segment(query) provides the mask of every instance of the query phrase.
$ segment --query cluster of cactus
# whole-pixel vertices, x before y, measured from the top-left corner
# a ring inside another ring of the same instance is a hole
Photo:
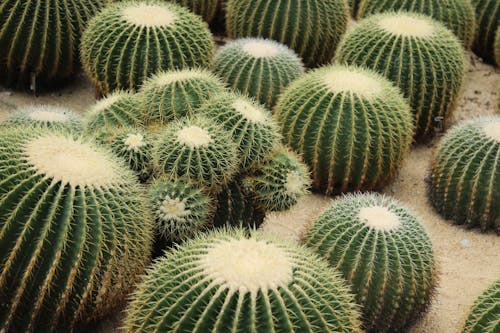
[[[107,0],[81,0],[77,1],[65,0],[41,1],[9,0],[3,0],[0,4],[0,74],[1,81],[10,86],[22,88],[35,85],[41,88],[55,85],[67,80],[74,74],[78,66],[78,53],[81,36],[89,19],[100,10]]]
[[[416,218],[404,207],[396,201],[378,194],[358,194],[346,196],[337,201],[318,218],[304,236],[303,243],[322,256],[347,279],[350,284],[358,302],[362,305],[364,325],[367,331],[386,332],[403,332],[405,328],[412,324],[428,306],[436,284],[436,268],[432,245],[425,231]]]
[[[294,52],[284,45],[271,40],[256,38],[245,38],[233,41],[220,48],[216,56],[215,63],[215,73],[221,77],[230,87],[241,93],[255,98],[261,103],[270,107],[274,106],[278,96],[286,86],[303,74],[304,68],[301,60]]]
[[[109,312],[123,302],[149,262],[152,226],[147,209],[147,201],[139,184],[131,171],[109,151],[65,131],[27,127],[15,127],[0,132],[0,241],[1,246],[0,259],[0,331],[5,332],[70,332],[77,321],[94,319]]]
[[[147,77],[162,70],[191,68],[196,67],[208,67],[212,64],[215,51],[215,44],[208,28],[201,18],[176,3],[149,1],[116,3],[107,7],[91,20],[82,37],[81,50],[82,63],[86,72],[101,93],[105,94],[117,89],[123,89],[134,90],[141,86]]]
[[[310,67],[329,63],[342,36],[346,32],[349,13],[347,3],[343,0],[312,0],[305,2],[301,0],[290,0],[282,1],[250,0],[246,1],[236,0],[227,0],[226,27],[228,35],[233,39],[245,37],[259,37],[272,39],[288,46],[301,56],[305,64]]]
[[[44,105],[34,105],[26,107],[20,109],[8,116],[0,125],[0,126],[8,128],[19,126],[27,127],[28,126],[39,128],[48,128],[58,130],[64,130],[75,133],[79,133],[83,131],[83,123],[81,117],[75,113],[63,107]]]
[[[290,85],[282,95],[275,109],[276,116],[280,124],[284,142],[297,151],[311,168],[314,188],[329,193],[359,190],[377,189],[388,183],[397,173],[410,147],[414,130],[410,108],[397,88],[382,76],[370,70],[347,66],[333,65],[312,71]]]
[[[475,8],[477,27],[477,31],[475,40],[473,44],[473,51],[481,57],[485,61],[489,63],[495,63],[494,50],[495,33],[500,25],[500,2],[497,0],[471,0]]]
[[[335,271],[327,266],[325,262],[306,249],[277,241],[268,240],[256,234],[248,236],[242,230],[229,230],[200,236],[183,244],[155,263],[135,293],[126,311],[125,327],[128,332],[220,332],[224,331],[239,332],[339,332],[352,333],[361,332],[358,308],[350,294],[349,289]]]
[[[431,173],[431,182],[429,190],[432,203],[440,214],[456,223],[470,227],[479,227],[482,231],[491,230],[500,233],[500,176],[500,116],[485,116],[470,120],[454,128],[447,133],[440,144],[433,162]]]
[[[424,141],[434,135],[437,129],[444,128],[461,90],[466,72],[466,66],[463,48],[456,36],[437,21],[421,14],[399,12],[397,13],[384,13],[371,16],[363,20],[351,31],[346,34],[340,44],[336,54],[336,59],[338,63],[363,66],[377,71],[389,79],[398,86],[409,101],[414,113],[416,127],[415,140]]]
[[[207,23],[211,23],[218,11],[219,0],[173,0],[173,2],[177,3],[183,6],[188,8],[196,14],[201,16]]]
[[[494,333],[500,331],[500,280],[499,279],[484,291],[474,303],[471,309],[462,332],[463,333]]]

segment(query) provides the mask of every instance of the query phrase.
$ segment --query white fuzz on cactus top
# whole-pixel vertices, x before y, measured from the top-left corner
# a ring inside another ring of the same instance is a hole
[[[107,96],[109,97],[104,98],[97,102],[91,110],[91,112],[98,113],[110,107],[115,103],[120,100],[122,96],[118,93],[117,93]]]
[[[285,251],[273,244],[261,240],[251,239],[240,239],[223,241],[215,244],[200,259],[200,264],[205,274],[216,282],[226,285],[228,289],[235,291],[256,293],[260,290],[274,289],[280,287],[285,287],[293,280],[293,265]]]
[[[68,109],[51,106],[45,106],[36,106],[25,108],[22,110],[29,112],[29,118],[35,121],[52,122],[61,122],[63,123],[68,121],[69,119],[65,113],[70,111]]]
[[[132,150],[136,152],[137,152],[141,149],[140,148],[146,145],[146,142],[144,141],[144,137],[142,134],[138,133],[136,134],[129,134],[125,140],[124,139],[124,144],[127,148],[127,150]]]
[[[500,142],[500,122],[496,121],[498,122],[492,121],[494,122],[490,122],[484,123],[483,128],[484,133],[490,138],[498,142]]]
[[[368,98],[375,97],[381,94],[382,90],[381,82],[363,73],[346,70],[338,70],[326,74],[323,81],[326,86],[334,93],[349,92]]]
[[[304,185],[303,178],[298,171],[292,171],[287,174],[285,187],[287,192],[291,195],[304,193],[303,192],[304,188],[305,184]]]
[[[393,16],[387,17],[383,19],[379,22],[380,27],[386,31],[394,35],[410,37],[414,37],[425,38],[430,37],[434,34],[435,30],[434,26],[427,20],[408,16],[403,14],[398,14],[398,16]]]
[[[52,178],[56,181],[60,181],[64,184],[86,186],[105,187],[109,185],[120,183],[122,178],[117,171],[118,165],[106,153],[98,151],[91,146],[82,142],[78,142],[66,137],[52,134],[38,137],[26,144],[25,149],[26,156],[28,161],[38,173],[44,175],[48,178]]]
[[[360,211],[358,215],[359,219],[368,226],[376,230],[383,231],[389,231],[394,229],[398,227],[401,223],[401,222],[398,216],[392,212],[388,210],[388,208],[381,206],[374,206],[370,207],[363,207]]]
[[[178,198],[171,198],[167,196],[162,203],[158,210],[159,216],[164,220],[175,220],[181,222],[185,221],[185,217],[191,214],[191,211],[186,209],[185,200],[181,200]]]
[[[236,111],[243,115],[244,118],[253,123],[264,123],[266,119],[266,115],[259,109],[254,106],[250,103],[242,99],[237,99],[233,102],[232,106]]]
[[[182,129],[177,132],[177,139],[179,143],[189,146],[191,148],[195,148],[207,146],[213,141],[208,131],[197,126],[190,126]]]
[[[165,72],[157,76],[156,79],[157,84],[164,86],[164,85],[168,85],[175,82],[185,81],[187,80],[206,77],[206,74],[204,72],[191,70],[185,70],[181,71],[177,71]]]
[[[164,27],[173,25],[177,21],[178,17],[176,14],[166,8],[158,5],[144,4],[135,4],[137,5],[132,5],[123,9],[122,13],[122,17],[129,22],[135,25],[145,27]]]
[[[268,58],[276,56],[280,53],[279,47],[273,42],[264,40],[251,40],[244,43],[243,49],[247,54],[255,58]]]

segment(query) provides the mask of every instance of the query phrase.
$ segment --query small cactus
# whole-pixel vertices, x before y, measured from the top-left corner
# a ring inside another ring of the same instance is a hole
[[[431,242],[417,218],[396,201],[378,194],[358,194],[346,196],[337,201],[318,218],[307,232],[303,240],[304,244],[322,256],[348,280],[359,304],[362,304],[364,325],[367,331],[386,332],[404,332],[406,328],[415,321],[428,306],[436,284],[436,267]]]
[[[489,116],[472,119],[455,127],[447,133],[440,143],[432,165],[430,186],[429,191],[432,203],[440,214],[456,223],[470,227],[478,227],[482,230],[493,230],[500,234],[500,116]]]
[[[464,81],[466,65],[463,49],[458,39],[451,32],[438,22],[421,14],[399,12],[378,14],[363,20],[351,31],[345,35],[337,51],[336,58],[338,63],[363,66],[375,70],[386,77],[398,86],[409,101],[415,116],[416,132],[415,139],[420,142],[427,140],[435,134],[437,128],[444,128],[454,107]]]
[[[189,9],[196,14],[201,16],[207,23],[211,23],[217,13],[218,7],[218,0],[171,0],[171,1],[179,4]]]
[[[496,0],[471,0],[472,3],[475,8],[477,27],[476,37],[473,46],[473,51],[478,55],[486,62],[494,64],[495,60],[494,55],[494,43],[496,31],[500,25],[500,1]]]
[[[215,73],[218,75],[235,90],[243,94],[256,98],[260,103],[270,107],[274,106],[278,96],[284,89],[289,84],[303,74],[304,68],[301,59],[290,49],[284,45],[271,40],[256,38],[246,38],[233,41],[220,48],[216,56],[215,63]]]
[[[330,269],[325,262],[306,249],[294,245],[268,240],[254,233],[248,237],[243,230],[213,232],[186,242],[155,263],[135,293],[126,311],[125,327],[127,332],[141,332],[145,333],[162,332],[320,332],[359,333],[359,313],[347,286],[334,270]]]
[[[482,294],[474,303],[471,309],[465,325],[461,333],[497,333],[500,329],[500,280],[498,280],[489,287]]]
[[[193,115],[202,104],[202,103],[219,94],[223,93],[225,89],[221,81],[207,70],[191,69],[181,70],[162,72],[155,75],[146,81],[139,92],[143,107],[143,117],[147,124],[156,123],[164,125],[171,121],[179,119],[187,115]]]
[[[134,90],[141,86],[147,77],[162,70],[181,69],[197,67],[208,67],[212,64],[215,51],[215,44],[208,28],[201,18],[176,4],[151,0],[139,2],[127,1],[110,5],[98,14],[89,24],[82,37],[81,54],[82,63],[86,72],[101,93],[106,94],[117,89]]]
[[[292,84],[282,95],[275,109],[276,116],[281,127],[284,142],[299,153],[312,170],[313,187],[328,194],[347,191],[378,189],[384,186],[396,175],[410,147],[414,130],[410,108],[397,88],[382,76],[370,70],[349,66],[334,65],[312,71]]]
[[[271,6],[267,0],[228,0],[226,7],[226,25],[229,36],[233,39],[245,37],[259,37],[272,39],[288,46],[303,58],[304,63],[309,67],[318,66],[330,62],[341,37],[346,32],[349,10],[345,0],[312,0],[305,2],[301,0],[289,0],[273,2]]]
[[[209,188],[213,192],[230,181],[235,172],[240,161],[237,154],[237,146],[232,140],[229,133],[210,119],[200,115],[195,117],[182,119],[171,123],[164,128],[153,150],[153,161],[156,172],[171,178],[183,178],[196,185]]]
[[[0,125],[1,127],[8,128],[19,126],[30,126],[38,128],[49,128],[59,130],[66,130],[75,133],[79,133],[83,131],[83,123],[81,117],[77,114],[63,107],[44,105],[34,105],[22,108],[8,116]]]

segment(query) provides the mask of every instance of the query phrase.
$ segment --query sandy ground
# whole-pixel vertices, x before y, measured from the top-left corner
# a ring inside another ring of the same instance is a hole
[[[482,234],[457,227],[442,219],[428,203],[425,182],[433,152],[440,139],[439,137],[427,144],[415,146],[406,160],[399,175],[393,183],[386,188],[385,193],[393,196],[412,208],[420,217],[433,242],[441,274],[439,287],[429,312],[412,328],[411,333],[452,333],[459,332],[467,314],[468,309],[479,294],[491,283],[500,277],[500,237],[493,234]],[[478,115],[495,113],[496,95],[497,82],[500,78],[500,71],[483,64],[473,56],[469,56],[471,64],[463,93],[451,122],[452,123]],[[0,120],[9,113],[22,106],[33,104],[48,104],[63,105],[83,114],[95,102],[93,89],[85,77],[79,75],[73,84],[59,91],[36,98],[29,94],[10,91],[0,88]],[[269,215],[264,226],[265,232],[277,234],[281,237],[296,241],[306,226],[328,206],[334,198],[312,195],[307,197],[289,212]],[[99,323],[97,332],[119,332],[121,314],[117,310],[117,315],[103,320]]]

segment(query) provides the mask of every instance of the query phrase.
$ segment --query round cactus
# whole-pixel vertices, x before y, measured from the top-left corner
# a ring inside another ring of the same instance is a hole
[[[90,22],[82,37],[81,52],[81,58],[85,70],[99,90],[104,94],[117,89],[125,89],[134,90],[142,85],[147,77],[162,70],[180,69],[198,67],[208,67],[212,64],[215,51],[215,44],[208,28],[201,18],[176,4],[151,0],[153,1],[133,2],[127,1],[110,5],[94,18]]]
[[[229,133],[210,119],[203,116],[190,117],[173,122],[165,127],[155,145],[153,153],[153,160],[156,171],[172,178],[184,178],[194,184],[216,190],[230,181],[235,172],[240,161],[237,154],[237,146],[232,140]]]
[[[292,50],[285,46],[274,41],[270,40],[254,38],[245,38],[230,42],[220,49],[216,55],[215,66],[215,72],[228,84],[235,90],[241,93],[255,98],[261,103],[270,107],[274,105],[278,96],[288,84],[296,79],[303,74],[304,70],[302,62]]]
[[[399,12],[378,14],[365,19],[343,38],[336,56],[337,62],[347,64],[353,64],[370,68],[379,72],[395,83],[409,101],[415,115],[416,133],[416,141],[423,141],[434,135],[437,127],[444,127],[454,107],[463,83],[466,69],[465,59],[463,49],[457,38],[447,29],[438,22],[420,14]]]
[[[262,161],[279,142],[279,129],[271,115],[271,113],[255,102],[243,96],[230,93],[226,93],[212,99],[202,106],[200,113],[218,121],[227,131],[231,133],[233,140],[238,146],[238,150],[242,163],[244,169],[252,168]]]
[[[475,40],[473,46],[473,51],[487,62],[493,64],[495,60],[494,55],[494,43],[496,31],[500,25],[500,2],[497,0],[473,0],[471,1],[475,8],[477,25],[477,31]]]
[[[447,133],[440,144],[433,162],[431,173],[431,184],[429,190],[432,203],[443,216],[467,227],[479,227],[483,230],[490,229],[500,233],[500,173],[500,115],[476,118],[457,126]]]
[[[2,332],[70,332],[75,323],[81,320],[92,320],[111,311],[115,307],[123,302],[148,263],[151,249],[152,224],[147,213],[147,199],[132,172],[110,152],[86,140],[72,137],[69,133],[55,130],[15,127],[17,128],[0,132],[0,189],[0,300],[0,325]]]
[[[148,124],[154,123],[165,124],[171,121],[179,119],[187,115],[193,115],[202,104],[202,103],[215,96],[224,92],[225,88],[220,80],[208,71],[195,69],[171,71],[159,73],[148,80],[141,89],[140,94],[144,106],[143,113],[143,117]]]
[[[494,333],[500,331],[500,280],[498,280],[483,292],[484,293],[477,299],[472,307],[464,327],[462,333]]]
[[[183,6],[189,8],[193,12],[202,17],[208,24],[214,19],[218,9],[218,0],[173,0],[173,1]]]
[[[431,241],[416,217],[396,201],[378,194],[360,194],[358,195],[348,195],[337,201],[318,218],[304,236],[303,243],[322,256],[348,280],[357,299],[358,303],[362,305],[364,325],[367,331],[386,332],[403,332],[428,306],[436,284],[436,268]]]
[[[89,111],[86,116],[86,130],[91,133],[103,128],[112,127],[141,127],[143,124],[141,113],[141,106],[140,99],[135,95],[131,93],[123,91],[119,91],[111,94],[96,103]]]
[[[275,109],[277,118],[281,126],[284,142],[301,154],[312,171],[313,187],[329,194],[341,191],[365,190],[381,188],[396,175],[411,145],[413,133],[412,116],[410,108],[397,88],[384,78],[371,70],[346,66],[334,65],[312,71],[292,84],[281,97]]]
[[[272,39],[287,45],[303,58],[304,63],[309,67],[318,66],[330,62],[341,37],[346,32],[349,13],[347,3],[343,0],[311,0],[306,3],[302,0],[295,0],[277,1],[270,3],[266,0],[250,0],[246,1],[236,0],[227,0],[226,28],[229,36],[234,39],[244,37],[259,37]]]
[[[256,203],[259,207],[265,211],[280,211],[289,209],[296,204],[298,199],[307,193],[311,182],[309,173],[307,167],[296,154],[285,148],[280,148],[271,155],[268,160],[260,164],[256,172],[249,179],[254,194],[253,196]]]
[[[76,1],[64,0],[42,1],[8,0],[2,0],[0,4],[0,70],[2,81],[10,86],[24,88],[34,83],[41,88],[57,84],[70,78],[78,67],[78,51],[81,35],[89,19],[105,4],[106,0],[84,0]]]
[[[358,18],[363,18],[377,13],[403,10],[405,11],[419,13],[427,15],[440,22],[454,33],[462,42],[465,48],[470,49],[475,37],[475,15],[474,8],[469,0],[421,0],[417,1],[409,0],[385,1],[371,0],[363,0],[360,4],[358,14]]]
[[[156,222],[154,229],[157,236],[168,242],[179,242],[191,238],[199,232],[203,231],[211,225],[214,210],[213,207],[212,199],[204,193],[201,189],[183,181],[179,180],[157,179],[151,186],[149,195],[154,217]]]
[[[8,128],[18,126],[30,126],[38,128],[49,128],[59,130],[65,130],[76,133],[79,133],[83,131],[83,124],[80,116],[66,108],[57,106],[41,105],[34,105],[32,106],[24,107],[13,113],[9,116],[0,125],[0,126]]]
[[[296,332],[360,332],[358,319],[359,313],[347,286],[334,270],[330,269],[325,262],[306,249],[280,242],[267,240],[256,233],[248,237],[243,230],[213,232],[187,242],[155,263],[135,293],[126,313],[125,325],[128,332]]]

